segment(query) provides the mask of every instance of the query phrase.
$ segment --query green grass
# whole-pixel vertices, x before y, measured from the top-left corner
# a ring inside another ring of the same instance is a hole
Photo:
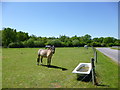
[[[98,80],[100,80],[101,81],[103,85],[107,85],[112,88],[115,88],[116,87],[117,89],[118,85],[118,63],[115,62],[106,56],[102,54],[102,53],[98,51],[98,63],[96,65],[96,69],[97,71],[96,72],[98,76]]]
[[[116,48],[111,47],[111,49],[113,49],[120,50],[120,47]]]
[[[97,80],[100,82],[102,81],[101,86],[96,86],[92,85],[92,82],[90,82],[78,81],[77,78],[76,74],[73,74],[72,72],[75,67],[80,63],[85,63],[90,62],[90,58],[93,57],[93,52],[91,48],[90,47],[87,51],[85,48],[56,48],[56,52],[53,57],[52,60],[52,65],[55,67],[49,68],[45,66],[37,66],[36,63],[37,54],[38,48],[3,48],[2,55],[2,63],[3,67],[2,68],[2,87],[5,88],[107,88],[117,88],[118,84],[118,71],[117,64],[115,63],[107,57],[102,54],[99,51],[98,54],[98,62],[96,65]],[[43,62],[46,66],[46,58],[45,59],[44,57]],[[62,70],[62,68],[66,69],[68,70]],[[109,86],[109,87],[107,86],[108,84]]]
[[[0,46],[0,89],[2,89],[2,50]]]

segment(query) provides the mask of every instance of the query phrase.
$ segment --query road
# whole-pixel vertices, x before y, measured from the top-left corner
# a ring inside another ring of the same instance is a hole
[[[120,63],[120,50],[117,50],[109,48],[95,48],[104,54],[105,55],[109,57],[113,60]]]

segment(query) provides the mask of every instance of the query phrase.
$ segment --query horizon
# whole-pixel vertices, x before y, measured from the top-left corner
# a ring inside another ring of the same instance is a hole
[[[61,36],[65,36],[70,38],[75,36],[80,37],[87,35],[88,34],[87,33],[83,35],[80,36],[76,35],[69,36],[64,34],[65,35],[60,35],[56,37],[54,36],[49,36],[51,37],[47,36],[49,37],[45,36],[38,36],[33,34],[29,34],[29,32],[27,32],[21,31],[21,32],[27,33],[28,33],[29,36],[32,36],[33,35],[37,37],[41,37],[52,38],[52,37],[59,38]],[[99,37],[94,37],[89,34],[88,35],[92,36],[91,37],[91,39],[96,38],[100,38],[103,36]],[[20,32],[20,31],[18,31],[16,29],[12,28],[10,28],[17,31],[18,32]],[[112,38],[119,39],[115,37],[114,37]],[[102,38],[105,38],[109,36],[107,36],[105,37]],[[11,27],[6,27],[9,28]],[[111,35],[110,37],[112,37]],[[0,31],[1,31],[1,30],[0,29]]]
[[[26,32],[30,34],[28,35],[34,35],[44,37],[58,37],[61,35],[63,35],[71,37],[76,35],[79,36],[83,36],[87,34],[91,35],[92,38],[98,37],[113,37],[118,39],[118,2],[30,2],[2,2],[2,8],[3,24],[1,28],[5,27],[5,28],[9,27],[10,28],[15,29],[18,31]]]

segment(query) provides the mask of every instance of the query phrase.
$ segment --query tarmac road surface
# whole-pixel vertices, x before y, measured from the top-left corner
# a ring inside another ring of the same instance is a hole
[[[109,57],[113,60],[120,63],[120,50],[117,50],[109,48],[95,48],[104,54],[105,55]]]

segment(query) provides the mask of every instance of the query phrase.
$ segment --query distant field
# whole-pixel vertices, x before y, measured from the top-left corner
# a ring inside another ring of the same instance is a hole
[[[120,46],[119,48],[112,48],[114,47],[110,48],[113,49],[120,50]]]
[[[98,63],[96,64],[96,68],[97,78],[98,82],[101,82],[99,86],[96,86],[92,85],[92,82],[88,82],[77,80],[77,75],[72,73],[73,70],[79,63],[90,62],[90,58],[93,57],[93,53],[92,48],[87,49],[83,48],[79,47],[81,48],[56,48],[56,52],[53,57],[52,60],[52,67],[49,68],[45,66],[37,66],[36,63],[37,54],[38,48],[3,48],[2,55],[2,63],[3,65],[2,70],[3,68],[2,76],[3,74],[2,81],[2,87],[5,88],[117,88],[118,86],[118,67],[116,63],[115,63],[107,57],[102,54],[103,53],[98,52]],[[46,60],[44,57],[43,62],[46,66]]]

